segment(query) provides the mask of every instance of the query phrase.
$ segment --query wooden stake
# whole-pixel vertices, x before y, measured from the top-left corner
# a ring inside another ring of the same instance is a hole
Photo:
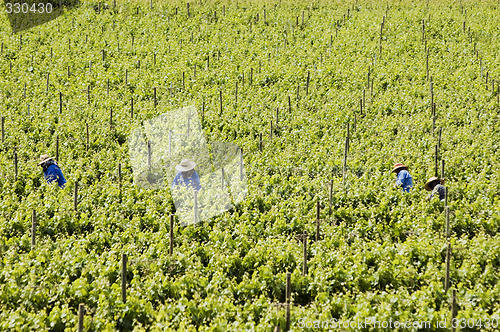
[[[14,164],[15,178],[16,183],[18,179],[18,157],[17,152],[14,152]]]
[[[222,96],[222,92],[220,89],[220,95],[219,93],[220,97],[220,114],[222,117],[223,111],[223,105]]]
[[[445,286],[445,292],[447,292],[450,286],[450,269],[451,251],[451,244],[448,242],[446,257],[446,267]]]
[[[59,136],[56,136],[56,161],[59,162]]]
[[[127,266],[127,255],[125,254],[122,255],[121,274],[121,288],[122,302],[125,303],[126,303],[126,286],[127,282],[126,278]]]
[[[47,73],[46,80],[46,90],[48,93],[49,87],[49,83],[50,73]]]
[[[75,182],[74,191],[74,210],[77,211],[78,201],[78,182]]]
[[[134,114],[133,112],[134,100],[132,96],[131,99],[131,111],[130,109],[131,118],[133,118]]]
[[[306,97],[308,94],[308,92],[310,80],[310,71],[308,71],[307,79],[306,84]]]
[[[262,144],[263,146],[262,141],[262,133],[260,133],[259,136],[259,147],[261,153],[262,151]]]
[[[119,163],[118,166],[118,172],[119,184],[120,196],[121,198],[122,182],[122,170],[121,163]]]
[[[37,218],[36,211],[34,208],[32,211],[32,219],[31,238],[31,248],[32,250],[35,248],[36,242],[36,236],[37,222]]]
[[[154,87],[154,105],[155,109],[157,105],[157,89],[158,88]]]
[[[59,113],[62,114],[62,94],[63,93],[59,92]]]
[[[308,270],[307,267],[307,234],[304,230],[303,237],[303,275],[307,275]]]
[[[197,223],[198,223],[199,219],[198,202],[197,193],[198,193],[197,190],[194,190],[194,222]]]
[[[273,123],[274,122],[270,121],[270,140],[272,140],[273,132]]]
[[[147,144],[148,152],[148,169],[151,170],[151,141],[148,140]]]
[[[244,149],[240,148],[240,181],[243,181],[243,150]]]
[[[238,100],[238,83],[236,80],[235,89],[235,104],[237,104]]]
[[[441,161],[441,179],[445,180],[444,179],[445,173],[444,174],[445,170],[445,161],[443,158]]]
[[[446,238],[449,239],[450,237],[450,210],[448,206],[445,207],[446,226]]]
[[[456,318],[458,309],[457,306],[456,293],[456,289],[453,289],[452,292],[452,303],[451,307],[452,315],[452,322],[454,322]],[[452,332],[455,332],[456,330],[455,324],[452,324]]]
[[[89,127],[87,122],[86,124],[86,151],[90,150],[89,149]]]
[[[250,75],[250,85],[254,84],[253,83],[253,68],[251,68]]]
[[[113,110],[111,107],[110,112],[110,118],[109,123],[110,129],[112,128],[113,124]]]
[[[169,251],[169,255],[172,256],[173,254],[173,240],[174,232],[173,234],[174,222],[174,216],[172,213],[170,216],[170,225],[169,234],[170,242]]]
[[[2,143],[4,143],[5,133],[5,118],[3,115],[1,118],[1,137]]]
[[[223,192],[224,188],[224,169],[222,166],[221,171],[221,189]]]
[[[332,210],[332,206],[333,190],[333,178],[330,182],[329,199],[329,211],[331,214]]]
[[[82,303],[80,303],[78,309],[78,332],[83,332],[84,330],[84,315],[85,311],[84,304]]]
[[[290,329],[290,313],[291,293],[291,273],[287,271],[286,276],[286,302],[286,327],[285,331],[289,331]]]
[[[438,177],[438,146],[436,143],[435,148],[435,172],[434,172],[436,177]]]
[[[316,208],[316,241],[319,241],[320,239],[320,203],[321,202],[317,201]]]
[[[190,17],[190,6],[189,2],[186,3],[187,11],[187,16]]]
[[[109,96],[109,77],[107,80],[107,96]]]

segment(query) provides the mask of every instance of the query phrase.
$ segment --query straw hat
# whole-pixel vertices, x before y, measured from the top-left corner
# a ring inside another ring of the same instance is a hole
[[[38,164],[39,166],[50,160],[51,160],[55,159],[51,157],[47,154],[43,154],[45,155],[41,155],[39,159],[41,161]]]
[[[398,169],[403,168],[408,168],[407,166],[401,163],[396,163],[398,164],[395,164],[393,169],[392,172],[396,172]]]
[[[436,181],[440,181],[438,182],[442,185],[444,184],[444,180],[441,179],[437,177],[434,176],[430,178],[429,179],[425,184],[425,189],[428,191],[432,191],[432,189],[428,186],[432,183]]]
[[[196,163],[188,159],[183,159],[180,164],[176,165],[175,169],[179,172],[185,172],[194,169],[194,168],[196,165]]]

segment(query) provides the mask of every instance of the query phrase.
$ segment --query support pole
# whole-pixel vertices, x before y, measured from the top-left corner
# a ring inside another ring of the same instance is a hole
[[[123,253],[122,257],[121,276],[121,290],[122,302],[125,303],[126,303],[126,286],[127,282],[126,278],[127,266],[127,255]]]
[[[172,256],[173,254],[173,240],[174,234],[173,230],[174,226],[174,216],[172,213],[170,216],[170,223],[169,236],[170,240],[169,251],[169,255]]]

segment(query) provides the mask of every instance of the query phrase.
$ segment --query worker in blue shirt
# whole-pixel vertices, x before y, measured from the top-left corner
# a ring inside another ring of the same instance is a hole
[[[394,167],[392,172],[396,173],[397,177],[395,185],[397,187],[401,187],[403,191],[408,192],[409,192],[413,185],[412,177],[408,171],[408,167],[405,165],[401,163],[397,163]]]
[[[45,154],[40,156],[40,162],[37,164],[42,167],[44,173],[44,177],[48,184],[50,184],[55,181],[57,181],[59,187],[64,189],[66,181],[61,170],[54,159],[47,154]]]
[[[201,189],[200,180],[198,173],[194,170],[196,163],[188,159],[183,159],[180,164],[175,167],[178,173],[176,175],[173,181],[171,188],[174,189],[178,186],[181,185],[195,189],[197,191]]]

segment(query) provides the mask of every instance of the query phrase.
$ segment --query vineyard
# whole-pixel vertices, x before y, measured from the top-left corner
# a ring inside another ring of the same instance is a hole
[[[356,331],[450,331],[454,319],[462,324],[456,331],[495,331],[500,323],[500,60],[500,3],[496,1],[428,1],[316,0],[165,1],[85,0],[46,23],[14,33],[2,6],[0,65],[0,331],[325,331],[318,321],[432,322],[433,328],[399,328],[371,325],[328,329]],[[227,211],[194,224],[184,225],[178,220],[168,178],[160,188],[143,187],[136,182],[129,143],[132,132],[152,119],[185,106],[196,109],[206,143],[220,142],[241,148],[247,184],[246,194]],[[63,190],[45,181],[37,159],[45,152],[55,157],[68,182]],[[444,177],[448,194],[445,202],[427,199],[424,183],[433,175]],[[414,186],[408,194],[395,187],[394,163],[408,164]]]

